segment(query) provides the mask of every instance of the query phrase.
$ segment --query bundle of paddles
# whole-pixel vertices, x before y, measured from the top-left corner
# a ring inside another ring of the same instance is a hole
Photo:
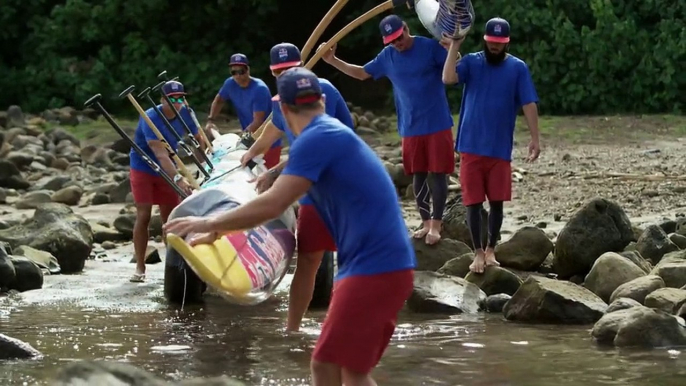
[[[119,126],[101,104],[101,95],[97,94],[84,103],[96,108],[108,122],[131,146],[150,168],[161,176],[183,200],[169,215],[169,219],[191,216],[205,217],[237,207],[257,197],[253,181],[255,176],[267,171],[262,158],[258,156],[245,166],[241,165],[241,159],[270,120],[271,116],[253,133],[247,132],[243,135],[211,133],[212,142],[201,126],[186,99],[180,108],[173,108],[174,114],[183,125],[187,135],[180,135],[160,111],[160,107],[149,93],[159,91],[163,102],[175,107],[168,91],[180,85],[176,78],[168,80],[165,70],[157,76],[161,81],[153,87],[147,87],[135,98],[132,93],[136,87],[131,86],[121,93],[120,97],[128,99],[165,147],[179,172],[190,184],[194,191],[190,195],[178,187],[177,182]],[[187,242],[193,235],[181,238],[173,234],[166,235],[166,244],[173,253],[166,258],[183,257],[167,263],[181,272],[184,280],[181,296],[185,297],[189,289],[187,268],[191,269],[195,278],[212,287],[231,302],[242,304],[256,304],[270,297],[286,273],[295,250],[295,213],[291,208],[277,218],[254,228],[218,235],[213,241],[192,246]],[[308,60],[303,67],[310,69],[322,58],[323,54],[356,28],[369,20],[395,7],[404,6],[415,10],[423,26],[438,40],[444,37],[461,38],[470,30],[474,19],[473,7],[470,0],[387,0],[355,19],[339,31]],[[325,29],[348,1],[338,0],[321,20],[301,51],[302,60],[305,61]],[[197,167],[197,173],[192,173],[164,138],[161,130],[167,130],[175,136],[179,150],[183,150]],[[152,110],[161,116],[164,127],[156,127],[147,114]],[[147,99],[152,106],[147,113],[136,99]],[[189,113],[196,128],[190,128],[181,117]],[[201,135],[203,143],[195,139],[194,132]]]

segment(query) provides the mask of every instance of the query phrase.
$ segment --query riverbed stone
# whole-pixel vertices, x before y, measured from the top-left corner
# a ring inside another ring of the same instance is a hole
[[[602,299],[589,290],[585,288],[570,282],[534,276],[532,275],[522,284],[512,297],[503,310],[505,318],[512,321],[575,324],[586,324],[595,322],[605,313],[607,305]]]
[[[658,309],[671,314],[676,314],[683,305],[686,304],[686,290],[684,289],[670,288],[667,287],[663,288],[659,288],[648,295],[645,299],[645,306],[651,308]]]
[[[667,287],[679,288],[686,285],[686,259],[684,259],[684,251],[670,253],[665,255],[661,261],[657,264],[655,266],[651,272],[652,275],[660,276],[664,280],[666,288]]]
[[[626,213],[616,202],[602,198],[594,198],[589,201],[571,217],[569,221],[559,233],[555,246],[554,269],[561,279],[567,279],[575,275],[587,275],[596,259],[606,252],[621,252],[634,238],[632,225]]]
[[[92,248],[93,240],[92,230],[89,223],[81,215],[77,214],[67,205],[56,203],[41,204],[35,211],[32,219],[25,223],[0,231],[0,241],[5,241],[14,247],[22,245],[27,245],[36,249],[49,252],[56,257],[63,273],[74,273],[82,271]]]
[[[44,279],[43,272],[39,266],[29,258],[22,256],[9,256],[16,273],[14,282],[9,286],[10,290],[14,290],[22,292],[39,289],[43,287]]]
[[[421,270],[435,271],[444,266],[446,262],[458,256],[471,252],[471,249],[463,242],[451,239],[441,239],[438,243],[431,245],[426,244],[424,239],[413,239],[413,243],[416,255],[417,265],[416,270],[423,271]]]
[[[0,293],[7,292],[16,279],[16,270],[10,258],[10,256],[7,252],[7,248],[3,245],[1,245],[5,243],[0,242]]]
[[[446,314],[477,313],[481,308],[481,304],[486,301],[487,296],[479,287],[474,284],[469,282],[462,278],[450,276],[428,271],[415,271],[414,276],[414,288],[412,294],[407,302],[407,306],[411,311],[421,313],[439,313]]]
[[[609,344],[619,347],[643,347],[648,348],[678,346],[686,345],[686,324],[682,318],[667,313],[663,311],[643,306],[637,306],[606,314],[596,322],[591,332],[591,336],[600,344]]]
[[[630,260],[614,252],[606,252],[595,261],[589,273],[584,280],[584,286],[600,297],[604,301],[609,303],[612,294],[620,285],[635,279],[646,275],[645,272]]]
[[[653,267],[651,263],[642,257],[638,251],[634,250],[624,250],[618,254],[628,259],[632,262],[647,274],[651,271]]]
[[[634,299],[641,304],[643,304],[647,295],[660,288],[666,287],[663,279],[656,275],[647,275],[632,280],[617,287],[610,297],[610,303],[621,297]]]
[[[455,258],[451,259],[445,263],[442,267],[437,270],[438,273],[446,274],[447,275],[461,277],[465,277],[470,271],[469,267],[472,263],[474,259],[474,252],[467,252]]]
[[[485,307],[486,311],[492,313],[498,313],[502,311],[506,303],[511,299],[510,295],[503,293],[499,293],[501,294],[496,294],[488,296],[485,302]]]
[[[442,238],[448,238],[460,241],[466,244],[472,251],[474,248],[469,227],[466,220],[466,208],[463,206],[461,193],[449,199],[446,204],[443,219],[441,234]],[[488,240],[488,211],[482,207],[481,215],[482,219],[481,235],[482,233],[482,243],[485,244]]]
[[[636,249],[642,256],[653,264],[657,264],[664,255],[671,252],[678,251],[679,247],[670,240],[667,234],[659,225],[651,225],[646,227],[637,242]]]
[[[626,309],[637,306],[643,305],[634,299],[622,297],[615,300],[609,305],[606,311],[606,314],[624,309]]]
[[[553,243],[540,228],[532,226],[526,226],[519,229],[513,234],[511,238],[495,247],[495,252],[496,258],[501,266],[526,271],[534,271],[538,269],[545,260],[554,247]]]
[[[497,266],[487,266],[483,273],[479,273],[469,272],[464,279],[475,284],[488,296],[503,293],[510,295],[513,295],[519,288],[523,281],[516,274],[505,268]]]
[[[0,333],[0,360],[32,359],[38,359],[44,355],[36,349],[30,344],[15,338]]]

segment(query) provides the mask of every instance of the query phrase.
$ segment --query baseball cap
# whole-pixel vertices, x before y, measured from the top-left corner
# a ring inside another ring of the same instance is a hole
[[[404,25],[402,19],[396,15],[389,15],[382,19],[379,25],[380,31],[383,38],[384,45],[389,43],[402,35]]]
[[[315,102],[321,99],[323,93],[317,76],[311,71],[303,67],[295,67],[287,70],[277,79],[277,87],[279,99],[284,103],[292,105],[297,105]]]
[[[508,22],[504,19],[495,17],[489,20],[486,24],[484,39],[485,41],[497,43],[509,43],[510,39],[510,26]]]
[[[185,90],[183,84],[177,81],[167,81],[162,88],[164,93],[168,96],[181,95],[186,95]]]
[[[235,65],[241,65],[248,66],[249,64],[247,57],[244,54],[239,53],[231,55],[229,64],[230,66]]]
[[[302,65],[300,50],[294,45],[290,43],[281,43],[272,47],[270,51],[270,69],[272,70],[298,66]]]

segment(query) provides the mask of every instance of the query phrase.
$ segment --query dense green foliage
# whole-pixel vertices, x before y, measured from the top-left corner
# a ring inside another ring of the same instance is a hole
[[[177,0],[3,0],[0,4],[0,108],[17,103],[30,112],[65,105],[80,107],[91,94],[102,93],[112,111],[132,110],[128,103],[117,99],[119,92],[133,83],[140,89],[157,83],[156,75],[163,70],[179,76],[193,94],[192,103],[204,111],[228,73],[227,63],[230,53],[243,52],[252,60],[252,74],[262,78],[273,88],[273,79],[267,69],[268,50],[274,44],[287,40],[301,47],[335,0],[242,0],[181,1]],[[542,112],[550,114],[637,112],[683,113],[686,108],[686,0],[535,0],[524,2],[497,0],[486,2],[474,0],[478,20],[476,28],[463,45],[463,52],[481,50],[483,25],[488,18],[498,16],[508,19],[513,27],[510,52],[528,62],[540,95]],[[364,83],[342,76],[322,61],[313,70],[332,80],[350,101],[367,106],[392,108],[389,83],[369,81]],[[383,47],[378,32],[379,16],[350,34],[339,44],[338,57],[362,65]],[[351,0],[326,31],[322,39],[330,37],[346,24],[379,2],[369,0]],[[402,7],[394,10],[407,19],[414,33],[428,35],[411,11]],[[454,110],[459,108],[459,89],[450,89],[450,97]]]

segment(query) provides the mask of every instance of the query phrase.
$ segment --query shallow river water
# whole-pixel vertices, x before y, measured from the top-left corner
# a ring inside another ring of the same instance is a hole
[[[216,376],[224,374],[238,378],[251,385],[309,385],[309,358],[320,328],[324,312],[308,313],[303,334],[288,335],[284,333],[288,276],[275,298],[259,306],[251,307],[232,306],[216,296],[207,296],[203,306],[185,306],[183,310],[166,305],[162,296],[162,263],[148,268],[150,282],[142,285],[126,282],[133,266],[121,261],[97,264],[91,261],[85,274],[48,276],[44,289],[23,294],[24,300],[0,299],[0,332],[27,341],[47,356],[41,360],[0,363],[0,385],[45,385],[67,362],[82,359],[105,359],[123,361],[139,366],[170,380],[201,376]],[[601,349],[589,337],[590,326],[521,325],[504,321],[501,314],[462,315],[458,316],[420,315],[403,312],[396,334],[374,375],[380,385],[520,385],[524,386],[653,385],[686,385],[686,352],[672,349],[638,350]]]

